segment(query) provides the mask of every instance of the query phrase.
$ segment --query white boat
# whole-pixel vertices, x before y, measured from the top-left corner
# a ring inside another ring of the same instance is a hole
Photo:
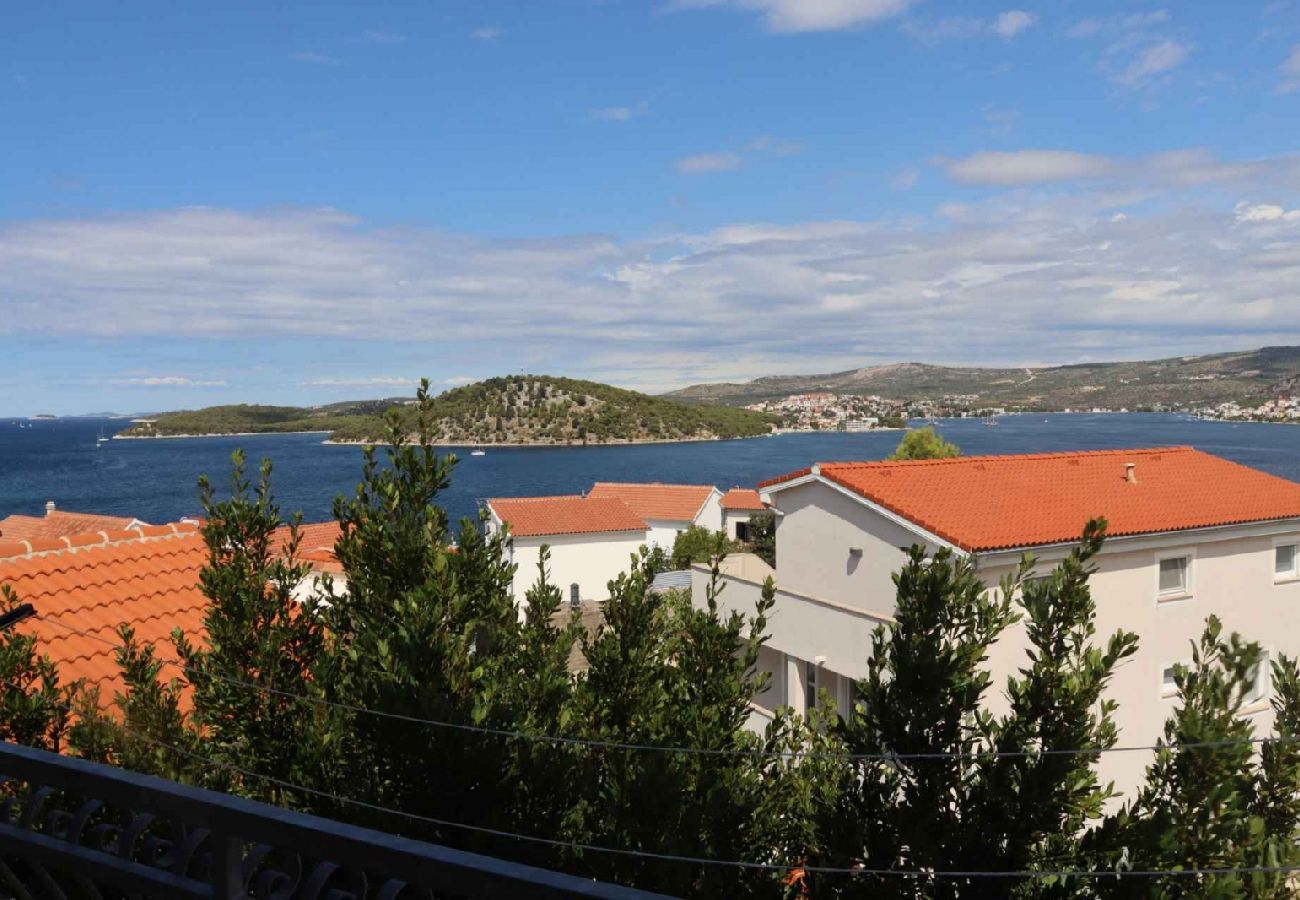
[[[103,429],[101,428],[98,435],[97,440],[97,446],[105,443],[112,439],[105,436]]]
[[[485,456],[486,452],[481,449],[473,449],[470,454],[472,456]]]

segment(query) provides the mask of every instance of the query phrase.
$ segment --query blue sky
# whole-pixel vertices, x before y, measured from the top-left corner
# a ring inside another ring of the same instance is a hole
[[[1300,341],[1300,2],[940,2],[936,0],[535,0],[531,2],[79,3],[53,1],[9,11],[0,48],[0,414],[167,409],[234,401],[310,403],[407,392],[420,375],[443,386],[517,370],[587,376],[653,391],[703,381],[904,361],[1031,364],[1206,352]]]

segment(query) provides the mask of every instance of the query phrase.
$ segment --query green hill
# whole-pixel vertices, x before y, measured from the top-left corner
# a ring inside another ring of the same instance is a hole
[[[447,444],[589,444],[716,439],[755,436],[769,431],[773,418],[759,413],[724,407],[702,407],[589,381],[547,376],[522,375],[492,379],[447,391],[434,399],[436,442]],[[134,425],[122,434],[127,437],[328,431],[334,441],[370,442],[384,439],[386,432],[382,412],[395,407],[414,429],[415,410],[410,401],[387,400],[351,402],[313,408],[235,405],[161,414],[152,422]]]
[[[1258,350],[1129,362],[1105,362],[1045,367],[1015,368],[948,367],[918,363],[883,365],[816,375],[770,376],[747,382],[694,385],[665,396],[687,403],[741,405],[814,391],[881,396],[906,401],[963,395],[978,398],[972,403],[1030,409],[1058,409],[1070,407],[1142,408],[1158,404],[1180,408],[1231,401],[1256,402],[1293,390],[1300,377],[1300,347],[1265,347]]]

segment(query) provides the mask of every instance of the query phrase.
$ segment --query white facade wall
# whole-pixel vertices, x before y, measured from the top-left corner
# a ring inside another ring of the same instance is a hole
[[[722,512],[722,524],[721,528],[730,539],[737,539],[737,524],[747,524],[750,518],[757,511],[747,510],[730,510],[724,509]]]
[[[1274,580],[1274,547],[1279,543],[1300,543],[1300,521],[1109,541],[1094,562],[1099,569],[1090,582],[1097,609],[1097,647],[1119,628],[1138,634],[1139,652],[1117,668],[1107,693],[1118,702],[1119,744],[1153,744],[1178,700],[1162,696],[1163,669],[1190,660],[1191,643],[1200,637],[1207,616],[1218,615],[1228,633],[1236,631],[1276,654],[1300,655],[1300,579]],[[850,694],[847,681],[864,675],[872,628],[891,617],[896,593],[890,576],[904,564],[904,547],[924,541],[915,533],[829,485],[815,482],[777,492],[773,497],[782,514],[777,531],[778,599],[769,619],[770,639],[761,665],[785,677],[755,705],[769,710],[783,703],[803,711],[807,663],[814,662],[819,681],[847,711]],[[1027,662],[1024,624],[1011,628],[991,651],[988,665],[995,679],[988,706],[997,713],[1006,710],[1002,691],[1006,678]],[[1159,600],[1157,582],[1160,556],[1190,555],[1189,596]],[[1124,791],[1139,782],[1151,755],[1142,753],[1116,753],[1103,757],[1100,773]],[[728,577],[723,606],[751,612],[759,593],[758,578]],[[979,560],[982,580],[993,588],[1020,558],[1013,554],[983,554]],[[1247,711],[1260,735],[1272,728],[1272,714],[1266,701]],[[1070,548],[1041,550],[1039,571],[1048,571]],[[694,588],[699,599],[708,577],[697,567]]]
[[[712,531],[718,531],[723,529],[723,510],[721,504],[722,494],[715,488],[710,494],[707,500],[697,514],[693,524],[706,528]]]
[[[548,567],[550,582],[559,587],[567,603],[571,584],[578,583],[581,599],[601,601],[608,599],[607,583],[631,568],[631,557],[647,539],[645,532],[618,532],[524,537],[514,537],[509,559],[517,566],[512,586],[515,600],[522,605],[526,598],[526,593],[537,581],[540,550],[545,543],[551,549]]]
[[[671,554],[677,535],[687,529],[691,523],[682,521],[653,519],[646,518],[646,523],[649,527],[644,541],[648,544],[658,545]]]

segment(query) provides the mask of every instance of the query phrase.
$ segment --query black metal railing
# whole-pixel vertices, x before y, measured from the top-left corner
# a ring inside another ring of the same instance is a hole
[[[374,831],[57,754],[0,741],[0,895],[35,900],[82,897],[253,898],[345,900],[421,897],[561,897],[650,898],[656,895]]]

